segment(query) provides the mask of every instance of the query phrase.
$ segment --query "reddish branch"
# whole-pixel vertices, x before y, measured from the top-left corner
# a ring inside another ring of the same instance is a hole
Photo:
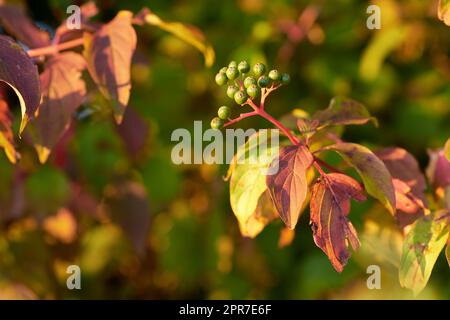
[[[261,95],[261,100],[259,106],[254,103],[254,101],[249,98],[243,105],[248,105],[255,111],[251,112],[242,114],[237,118],[231,120],[224,125],[225,127],[233,124],[245,118],[253,116],[258,115],[269,121],[282,131],[289,139],[294,145],[298,145],[300,143],[298,139],[281,123],[270,115],[264,110],[264,104],[267,97],[271,92],[279,88],[280,85],[276,86],[273,86],[267,89],[263,89]]]
[[[36,57],[55,54],[57,52],[77,47],[83,45],[84,41],[83,38],[79,38],[73,40],[48,46],[40,48],[28,50],[27,53],[31,58]]]

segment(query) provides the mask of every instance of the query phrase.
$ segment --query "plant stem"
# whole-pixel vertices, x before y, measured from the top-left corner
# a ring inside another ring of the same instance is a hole
[[[326,162],[320,159],[321,158],[314,157],[315,162],[319,164],[324,166],[325,167],[330,171],[332,172],[344,174],[342,171],[330,165]]]
[[[258,114],[257,113],[256,111],[255,111],[250,112],[241,114],[240,115],[238,118],[233,119],[228,122],[224,124],[224,128],[225,127],[229,126],[245,118],[250,117]]]
[[[60,51],[69,49],[77,47],[83,45],[84,40],[82,37],[76,39],[50,46],[39,48],[26,51],[30,58],[54,54]]]
[[[298,145],[300,143],[298,139],[293,135],[291,133],[284,125],[267,113],[263,110],[262,109],[258,109],[257,113],[262,117],[264,118],[273,124],[283,132],[289,139],[294,145]]]

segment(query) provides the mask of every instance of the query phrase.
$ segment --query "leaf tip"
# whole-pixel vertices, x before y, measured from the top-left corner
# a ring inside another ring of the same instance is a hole
[[[50,149],[41,145],[36,145],[35,147],[38,157],[40,163],[43,164],[47,161],[51,151]]]

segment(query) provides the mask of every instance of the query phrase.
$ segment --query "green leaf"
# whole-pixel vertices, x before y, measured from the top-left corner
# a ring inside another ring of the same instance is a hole
[[[253,226],[249,224],[249,220],[253,220],[257,210],[258,202],[261,196],[267,188],[266,181],[266,171],[273,159],[277,154],[278,146],[267,146],[267,156],[258,156],[258,149],[261,141],[271,134],[262,135],[260,131],[250,137],[244,145],[240,146],[230,166],[229,174],[231,174],[230,185],[230,201],[232,209],[238,220],[242,234],[246,236],[256,236],[257,232],[249,232]]]
[[[150,25],[158,27],[165,31],[171,33],[182,40],[186,42],[194,47],[202,53],[204,57],[206,66],[210,67],[214,64],[215,58],[215,52],[211,45],[205,41],[205,38],[201,31],[196,28],[195,27],[176,22],[168,22],[164,21],[159,17],[152,12],[147,8],[143,8],[141,12],[137,14],[134,20],[137,23],[142,24],[146,23]]]
[[[370,150],[362,145],[351,143],[338,143],[325,148],[325,150],[333,150],[340,154],[347,163],[354,167],[362,179],[367,193],[377,199],[394,215],[395,213],[395,192],[390,173],[382,161]]]
[[[331,100],[329,107],[325,110],[316,112],[311,119],[319,121],[318,130],[329,126],[340,125],[361,125],[371,121],[373,122],[376,127],[378,124],[377,119],[371,116],[368,110],[360,103],[354,100],[343,97],[336,97]]]
[[[431,215],[423,217],[415,222],[412,228],[407,235],[403,245],[403,251],[400,265],[399,274],[400,284],[404,287],[413,290],[415,295],[419,294],[425,287],[429,279],[435,263],[440,253],[446,244],[449,233],[449,214],[445,211],[438,211]]]

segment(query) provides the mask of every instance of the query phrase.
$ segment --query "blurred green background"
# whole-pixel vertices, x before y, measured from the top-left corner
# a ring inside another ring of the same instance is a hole
[[[450,28],[436,18],[436,1],[411,0],[397,1],[375,1],[382,9],[382,30],[368,30],[366,25],[368,1],[352,0],[318,1],[272,0],[184,0],[122,1],[95,1],[101,10],[97,20],[108,21],[122,8],[137,12],[145,5],[163,19],[196,25],[216,51],[216,61],[212,68],[205,67],[202,55],[180,39],[151,26],[137,27],[138,47],[132,71],[133,90],[124,125],[118,128],[104,112],[102,100],[82,108],[68,133],[53,153],[48,164],[40,165],[33,149],[23,141],[18,141],[22,159],[15,167],[1,153],[0,158],[0,298],[52,298],[227,299],[269,298],[278,299],[411,299],[413,293],[400,288],[397,275],[402,236],[389,214],[372,200],[352,206],[351,218],[362,240],[362,247],[352,258],[342,274],[335,272],[325,255],[313,243],[308,211],[303,214],[291,245],[279,248],[281,221],[274,221],[254,240],[241,237],[229,203],[228,183],[222,180],[228,167],[209,165],[174,166],[171,161],[171,132],[179,127],[193,130],[193,120],[203,120],[206,128],[220,106],[229,102],[224,92],[214,84],[214,74],[231,60],[262,61],[292,75],[291,83],[271,96],[269,111],[279,118],[297,107],[311,112],[326,107],[333,96],[346,95],[363,103],[379,119],[380,127],[358,126],[346,128],[344,139],[373,147],[400,146],[415,154],[423,170],[428,162],[427,149],[441,147],[450,135]],[[80,2],[50,0],[24,2],[33,18],[54,28],[65,18],[67,5]],[[426,299],[450,299],[450,275],[445,256],[440,255],[428,285],[419,297]],[[82,291],[66,289],[66,266],[78,264],[82,272]],[[381,265],[382,290],[368,290],[366,268],[373,264]],[[263,119],[251,118],[238,125],[244,127],[269,127]]]

